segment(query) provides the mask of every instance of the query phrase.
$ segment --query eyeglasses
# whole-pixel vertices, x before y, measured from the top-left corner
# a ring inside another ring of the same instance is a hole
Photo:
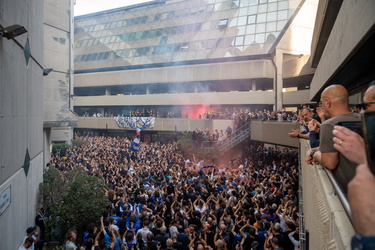
[[[375,104],[375,102],[363,102],[360,104],[362,109],[365,110],[367,109],[369,105],[374,104]]]

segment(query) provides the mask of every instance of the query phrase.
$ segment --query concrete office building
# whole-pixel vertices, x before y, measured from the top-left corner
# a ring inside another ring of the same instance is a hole
[[[26,233],[27,228],[34,225],[34,220],[38,206],[37,201],[39,183],[42,182],[43,167],[49,160],[50,144],[54,141],[69,142],[72,136],[72,127],[74,123],[74,116],[70,116],[69,105],[69,88],[72,82],[72,64],[70,60],[72,52],[72,35],[70,31],[73,20],[73,1],[48,0],[44,1],[31,0],[0,0],[0,50],[0,98],[1,102],[0,109],[0,243],[0,249],[18,249]],[[8,32],[15,29],[13,24],[19,24],[14,33]],[[66,129],[62,134],[60,128]]]
[[[310,47],[317,6],[317,1],[285,0],[206,0],[175,1],[155,1],[76,17],[74,25],[75,39],[74,59],[75,73],[75,110],[79,115],[99,113],[103,116],[129,115],[130,110],[138,110],[146,114],[148,109],[161,118],[166,117],[169,112],[173,112],[176,118],[198,118],[198,113],[205,109],[222,109],[243,108],[276,110],[285,107],[296,107],[303,103],[310,102],[308,89],[314,72],[309,63]],[[296,92],[282,92],[292,89]]]

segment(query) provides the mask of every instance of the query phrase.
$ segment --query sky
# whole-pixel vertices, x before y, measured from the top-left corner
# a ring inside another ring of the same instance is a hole
[[[74,7],[74,15],[77,16],[101,11],[120,7],[132,5],[144,2],[153,1],[151,0],[75,0],[76,3]]]

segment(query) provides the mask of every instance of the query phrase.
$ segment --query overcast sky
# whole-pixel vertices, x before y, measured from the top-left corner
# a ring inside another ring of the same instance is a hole
[[[74,15],[77,16],[92,13],[101,11],[120,7],[137,4],[139,3],[151,1],[152,0],[76,0],[76,3],[74,7]]]

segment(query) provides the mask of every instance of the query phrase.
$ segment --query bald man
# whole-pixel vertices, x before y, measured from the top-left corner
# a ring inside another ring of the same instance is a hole
[[[333,138],[334,136],[332,132],[336,123],[346,121],[361,121],[361,118],[358,114],[350,112],[349,107],[349,101],[347,89],[341,85],[331,85],[322,92],[321,97],[322,107],[324,111],[324,116],[328,118],[320,127],[320,137],[321,139],[319,148],[314,148],[309,150],[306,155],[306,162],[310,164],[314,163],[318,163],[331,170],[337,182],[345,194],[347,193],[347,183],[354,177],[355,173],[356,164],[350,161],[335,148]]]

